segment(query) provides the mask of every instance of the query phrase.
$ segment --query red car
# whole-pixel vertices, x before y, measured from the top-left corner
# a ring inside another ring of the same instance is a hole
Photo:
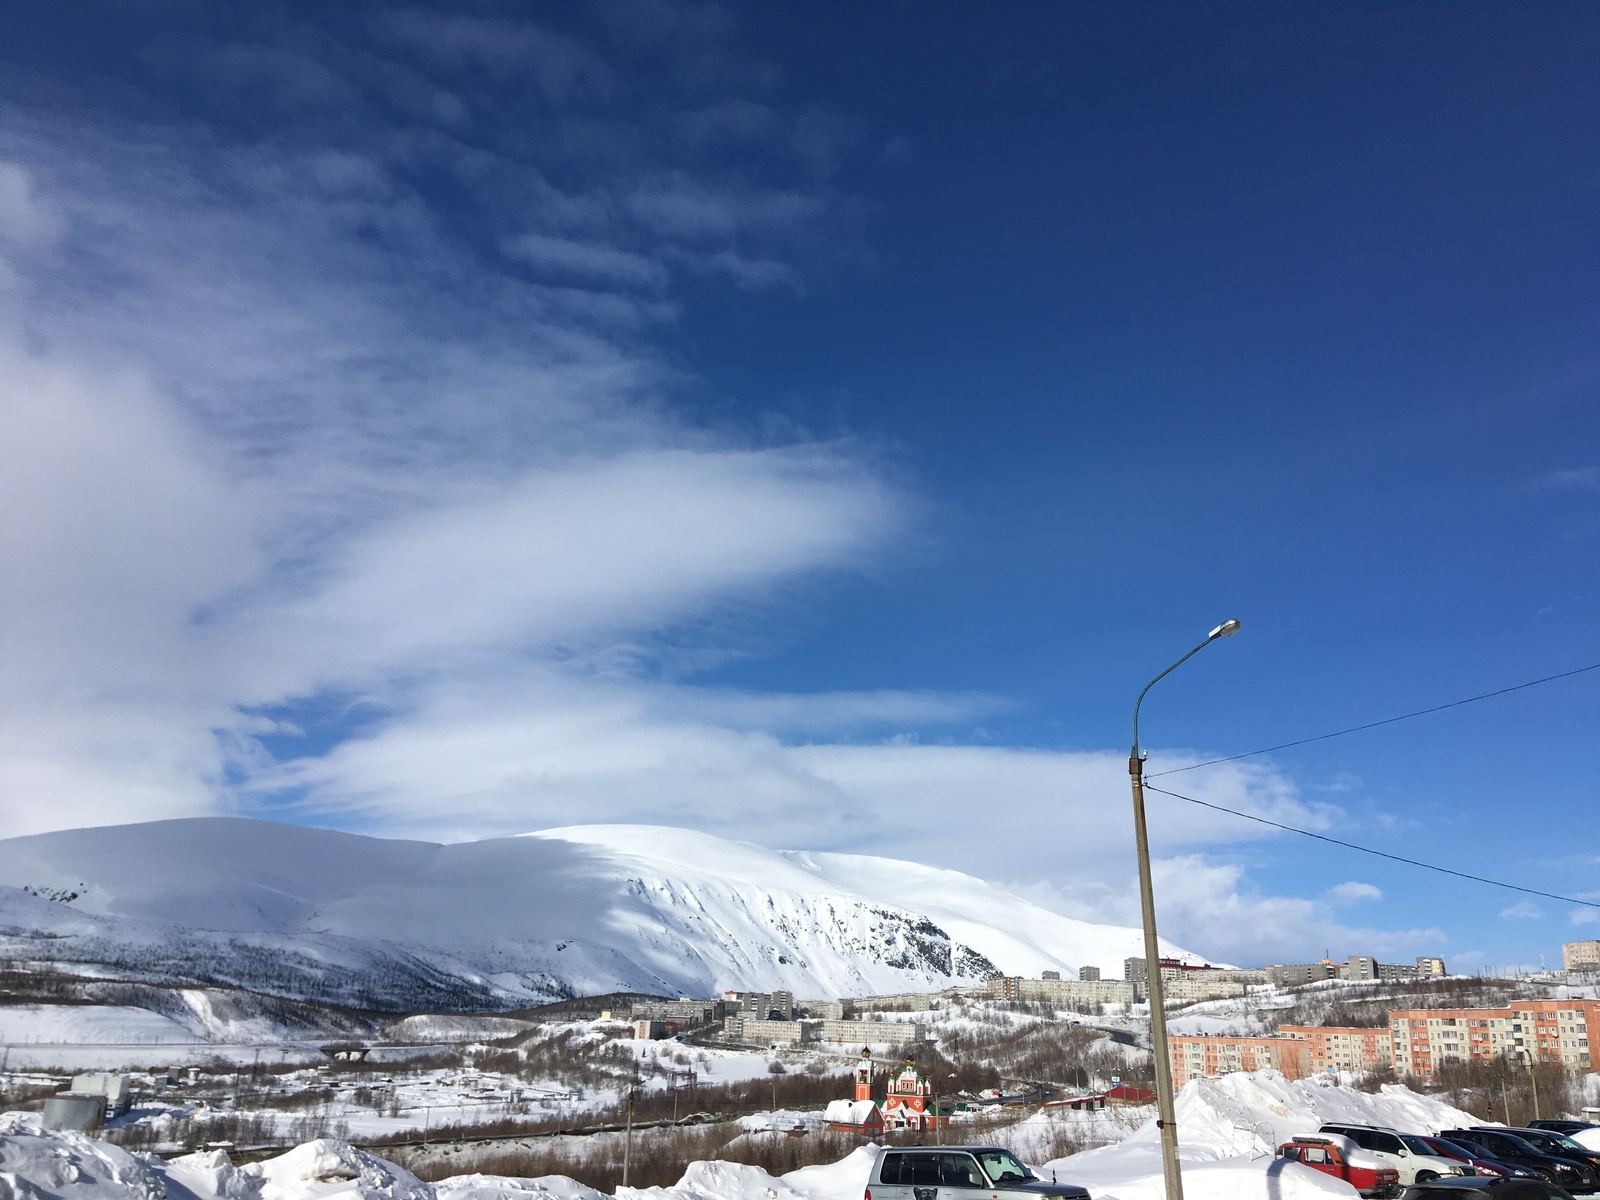
[[[1309,1135],[1296,1138],[1278,1148],[1278,1157],[1291,1159],[1350,1184],[1361,1196],[1383,1200],[1400,1195],[1399,1172],[1364,1151],[1348,1139],[1338,1135]]]

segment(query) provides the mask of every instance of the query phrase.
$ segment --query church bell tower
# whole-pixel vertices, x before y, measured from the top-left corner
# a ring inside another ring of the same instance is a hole
[[[854,1099],[858,1102],[872,1100],[872,1088],[873,1068],[870,1049],[864,1046],[855,1071],[855,1082]]]

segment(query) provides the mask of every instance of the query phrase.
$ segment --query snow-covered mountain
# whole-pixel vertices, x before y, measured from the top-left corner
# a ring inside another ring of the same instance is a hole
[[[1113,968],[1141,949],[1138,931],[1066,919],[966,874],[866,856],[778,852],[684,830],[642,826],[583,826],[450,846],[369,837],[262,821],[210,818],[74,830],[0,841],[0,956],[75,965],[74,970],[160,982],[225,984],[267,993],[388,1010],[503,1008],[520,1002],[621,990],[705,996],[726,988],[785,989],[810,998],[925,989],[1056,968],[1069,977],[1082,962]]]

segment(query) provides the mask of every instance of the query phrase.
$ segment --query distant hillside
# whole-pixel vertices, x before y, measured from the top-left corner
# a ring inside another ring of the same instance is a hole
[[[777,852],[678,829],[597,825],[455,845],[374,838],[261,821],[217,817],[76,830],[0,841],[0,956],[117,978],[159,983],[226,985],[260,993],[382,1011],[494,1011],[614,991],[706,995],[728,988],[785,988],[808,998],[974,984],[999,972],[1029,974],[1091,962],[1113,968],[1140,949],[1138,931],[1071,921],[965,874],[870,857]]]

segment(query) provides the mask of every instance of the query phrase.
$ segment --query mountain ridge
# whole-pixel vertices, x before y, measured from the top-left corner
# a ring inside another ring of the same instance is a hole
[[[1086,961],[1114,967],[1141,947],[1138,931],[1065,918],[966,874],[891,859],[767,848],[661,826],[574,826],[476,842],[442,844],[220,816],[64,831],[0,840],[0,956],[153,981],[241,986],[294,998],[382,1010],[492,1010],[576,995],[625,990],[706,995],[728,989],[783,990],[818,998],[974,984],[996,974],[1074,973]]]

